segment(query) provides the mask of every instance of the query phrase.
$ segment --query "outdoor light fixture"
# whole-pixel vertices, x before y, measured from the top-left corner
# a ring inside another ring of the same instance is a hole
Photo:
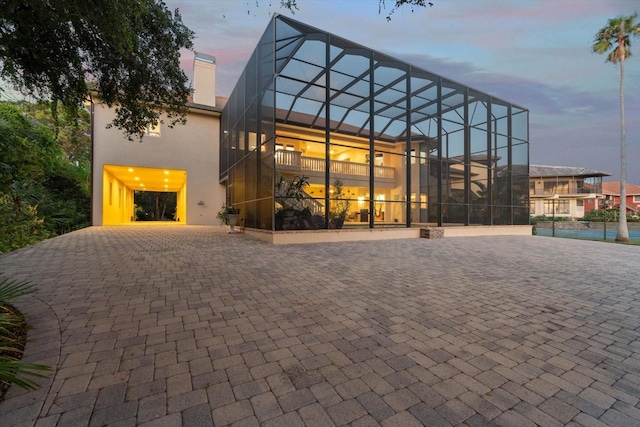
[[[202,206],[206,205],[205,204],[205,202],[201,200],[197,203],[197,205]]]

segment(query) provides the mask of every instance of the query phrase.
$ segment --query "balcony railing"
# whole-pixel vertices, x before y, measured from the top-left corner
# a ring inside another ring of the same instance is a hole
[[[589,194],[602,194],[602,189],[595,187],[584,187],[580,188],[572,186],[567,187],[556,188],[546,189],[530,189],[530,195],[538,196],[551,195],[557,194],[560,195],[566,195]]]
[[[323,173],[325,170],[325,159],[305,156],[299,151],[277,150],[275,154],[276,165],[279,170],[284,170],[306,172],[318,172]],[[369,164],[332,160],[330,162],[330,174],[339,174],[361,176],[365,177],[369,175]],[[394,179],[396,170],[392,167],[374,165],[374,177]]]

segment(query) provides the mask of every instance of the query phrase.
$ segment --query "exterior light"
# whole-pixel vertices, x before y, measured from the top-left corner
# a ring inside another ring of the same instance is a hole
[[[133,168],[128,168],[128,172],[133,172],[134,171]]]

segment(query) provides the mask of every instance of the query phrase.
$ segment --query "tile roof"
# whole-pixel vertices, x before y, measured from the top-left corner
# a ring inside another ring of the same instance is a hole
[[[620,194],[620,181],[612,181],[610,182],[603,182],[602,185],[603,194],[618,195]],[[640,186],[632,184],[626,183],[626,192],[627,196],[632,195],[640,195]]]
[[[557,166],[539,165],[529,165],[529,177],[550,177],[563,176],[584,177],[588,177],[611,176],[609,173],[586,168],[578,167]]]

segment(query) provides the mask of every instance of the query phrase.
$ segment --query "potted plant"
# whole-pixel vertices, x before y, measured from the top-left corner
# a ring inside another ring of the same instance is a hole
[[[333,206],[330,212],[330,228],[334,228],[338,229],[343,227],[344,222],[351,206],[351,202],[346,196],[344,189],[344,182],[340,179],[335,179],[333,183]]]
[[[235,232],[234,228],[237,223],[240,211],[240,209],[236,207],[232,206],[227,206],[225,203],[217,214],[217,218],[221,223],[229,226],[229,230],[226,232],[231,233]]]
[[[295,176],[288,180],[282,175],[276,185],[276,201],[279,206],[276,212],[276,230],[289,229],[299,229],[299,218],[310,216],[309,210],[304,202],[309,197],[305,191],[305,187],[309,186],[308,176]]]

